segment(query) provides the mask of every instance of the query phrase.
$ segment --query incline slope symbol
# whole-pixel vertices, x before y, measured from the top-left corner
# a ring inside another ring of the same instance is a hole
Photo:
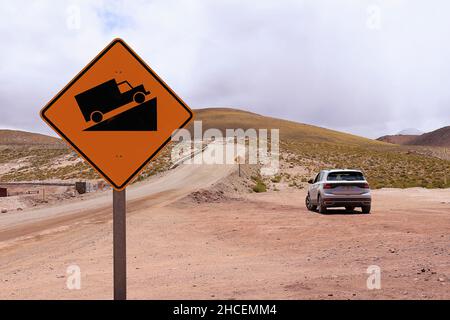
[[[154,98],[126,111],[94,125],[84,130],[85,131],[157,131],[157,97]]]

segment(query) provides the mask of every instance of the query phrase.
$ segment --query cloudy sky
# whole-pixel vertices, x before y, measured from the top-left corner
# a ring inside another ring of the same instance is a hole
[[[450,2],[445,0],[370,0],[324,0],[182,1],[16,1],[1,1],[0,10],[0,34],[2,41],[0,56],[0,127],[47,133],[52,133],[38,117],[39,110],[101,50],[115,37],[121,37],[193,108],[223,106],[239,108],[263,114],[331,128],[370,137],[375,137],[412,127],[428,131],[450,124]]]

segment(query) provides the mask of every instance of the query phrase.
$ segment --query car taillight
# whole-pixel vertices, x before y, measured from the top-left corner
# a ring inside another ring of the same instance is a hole
[[[323,188],[326,189],[332,189],[333,188],[332,184],[330,184],[326,183],[328,184],[324,184]]]
[[[362,188],[369,189],[370,187],[368,183],[364,183],[363,185],[362,183]]]

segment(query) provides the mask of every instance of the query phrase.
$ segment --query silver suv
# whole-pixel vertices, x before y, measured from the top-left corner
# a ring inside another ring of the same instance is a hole
[[[360,170],[340,169],[335,169],[331,170],[323,170],[318,173],[314,180],[309,180],[308,183],[310,184],[305,202],[308,209],[312,211],[317,210],[321,213],[327,213],[327,208],[332,207],[344,207],[348,210],[352,210],[356,207],[361,207],[362,213],[369,214],[371,209],[371,200],[370,187],[363,174]]]

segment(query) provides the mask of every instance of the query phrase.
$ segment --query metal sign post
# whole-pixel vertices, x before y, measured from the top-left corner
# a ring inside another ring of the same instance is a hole
[[[126,300],[126,189],[120,190],[122,191],[113,190],[113,259],[114,295],[114,300]]]

